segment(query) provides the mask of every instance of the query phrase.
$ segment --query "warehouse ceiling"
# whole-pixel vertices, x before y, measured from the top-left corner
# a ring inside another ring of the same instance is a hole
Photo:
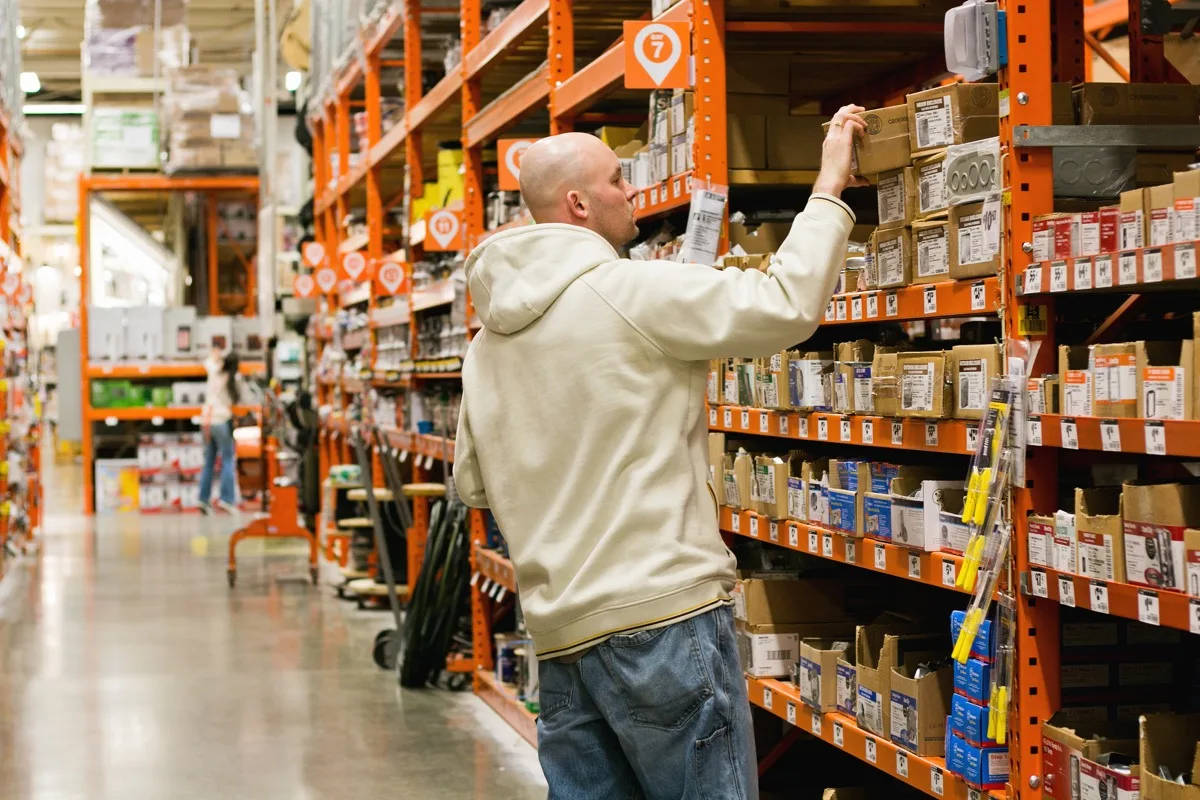
[[[81,92],[81,47],[84,29],[84,0],[20,0],[21,22],[27,32],[23,45],[24,70],[38,73],[43,89],[36,100],[79,100]],[[201,63],[233,66],[243,75],[250,73],[254,39],[254,0],[188,0],[186,19],[198,59]],[[290,2],[277,4],[290,7]]]

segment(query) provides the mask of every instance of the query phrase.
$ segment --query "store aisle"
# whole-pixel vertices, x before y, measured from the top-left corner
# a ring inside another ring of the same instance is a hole
[[[378,670],[369,657],[374,634],[389,622],[385,613],[362,612],[303,581],[307,566],[294,549],[262,551],[261,542],[239,546],[239,584],[232,592],[225,583],[225,544],[232,525],[226,517],[118,515],[91,521],[76,512],[81,505],[77,467],[48,474],[45,552],[12,571],[0,585],[0,793],[5,798],[237,798],[374,798],[390,790],[405,797],[506,800],[546,797],[535,751],[471,694],[398,690],[392,675]]]

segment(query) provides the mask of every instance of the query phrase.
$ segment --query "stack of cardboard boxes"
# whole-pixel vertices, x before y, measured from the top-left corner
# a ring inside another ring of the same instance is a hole
[[[951,700],[949,721],[950,737],[946,747],[947,765],[951,772],[960,776],[971,785],[984,789],[1002,788],[1008,779],[1009,767],[1008,747],[997,745],[994,738],[988,735],[991,707],[991,672],[996,654],[993,620],[984,619],[964,664],[953,664],[953,696]],[[956,642],[966,616],[964,610],[951,613],[951,640]]]
[[[204,464],[204,441],[199,433],[185,433],[173,434],[142,434],[138,447],[138,463],[140,480],[139,509],[144,512],[190,511],[198,509],[200,501],[198,478]]]
[[[245,170],[257,168],[257,155],[254,145],[254,125],[252,115],[243,112],[242,93],[236,70],[227,68],[198,65],[171,70],[168,74],[168,83],[163,102],[164,122],[168,132],[168,158],[165,167],[168,173],[193,170]]]
[[[694,126],[694,91],[677,89],[673,90],[655,90],[650,93],[648,120],[641,128],[606,126],[596,131],[596,135],[612,148],[621,162],[625,179],[635,188],[644,188],[667,181],[670,177],[691,171],[693,164]]]
[[[820,166],[823,136],[821,125],[828,117],[820,115],[818,107],[793,105],[789,96],[791,73],[789,54],[768,53],[753,55],[743,54],[727,62],[726,95],[728,164],[729,170],[817,170]]]

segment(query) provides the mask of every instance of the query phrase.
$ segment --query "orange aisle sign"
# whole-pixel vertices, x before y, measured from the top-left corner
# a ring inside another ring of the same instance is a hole
[[[307,298],[314,295],[316,288],[316,283],[314,277],[310,274],[299,274],[294,277],[293,282],[294,295],[299,298]]]
[[[427,213],[426,218],[427,229],[424,246],[427,251],[456,251],[464,248],[463,228],[461,215],[461,211],[447,208],[442,208]]]
[[[497,140],[499,168],[499,190],[504,191],[519,191],[520,160],[524,152],[536,140],[530,139],[501,139]]]
[[[366,270],[366,258],[360,251],[353,251],[344,255],[342,261],[343,270],[349,279],[356,282],[360,280]]]
[[[690,26],[688,22],[668,22],[624,21],[625,60],[625,88],[635,89],[690,88],[689,69],[691,53]]]
[[[14,298],[20,286],[20,276],[15,272],[7,272],[0,284],[0,289],[6,297]]]
[[[379,266],[376,272],[377,282],[385,295],[396,295],[406,282],[403,265],[393,261],[384,261]]]
[[[325,257],[325,249],[323,245],[315,241],[311,241],[304,244],[302,250],[302,258],[309,267],[320,267]]]
[[[323,294],[328,294],[332,292],[337,284],[338,280],[338,276],[333,268],[328,266],[323,266],[315,272],[315,280],[317,285]]]

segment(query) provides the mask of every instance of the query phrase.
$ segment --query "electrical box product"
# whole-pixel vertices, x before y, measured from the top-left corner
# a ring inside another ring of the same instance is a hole
[[[164,309],[160,307],[146,306],[126,315],[124,328],[125,350],[126,357],[138,360],[161,360],[164,355]]]
[[[164,313],[164,351],[168,359],[192,359],[201,355],[197,339],[197,320],[195,306],[184,306],[166,309]]]
[[[234,317],[232,321],[232,333],[233,349],[243,359],[260,359],[265,357],[265,341],[262,332],[262,321],[256,317]]]
[[[944,50],[948,72],[961,74],[967,82],[978,81],[996,72],[1007,61],[1001,31],[1004,17],[1002,12],[998,11],[997,3],[983,0],[969,0],[961,6],[948,10],[945,15],[944,26]]]
[[[124,328],[125,320],[125,309],[89,306],[88,311],[88,360],[119,360],[126,357]]]
[[[198,318],[197,325],[198,334],[197,339],[198,353],[199,357],[206,357],[209,349],[215,349],[223,353],[229,352],[233,345],[233,321],[231,317],[223,316],[208,316]]]

